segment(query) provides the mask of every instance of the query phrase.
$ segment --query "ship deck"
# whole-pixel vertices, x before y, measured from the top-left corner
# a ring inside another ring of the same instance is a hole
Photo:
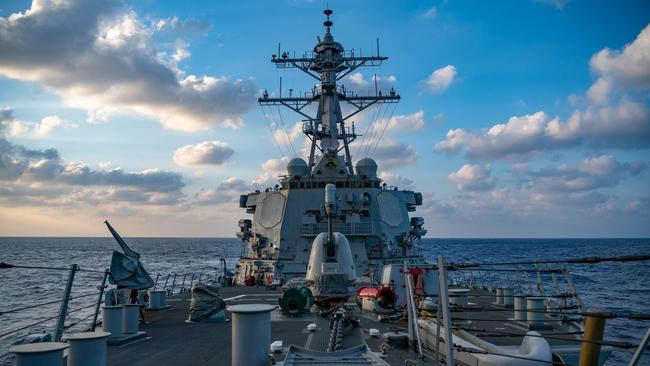
[[[166,310],[145,312],[146,323],[140,328],[148,333],[146,338],[119,346],[108,346],[108,366],[126,365],[143,366],[178,365],[231,365],[231,322],[202,322],[186,323],[191,296],[189,292],[168,298],[168,303],[172,307]],[[282,340],[285,347],[285,351],[274,356],[275,361],[283,361],[286,347],[291,344],[298,345],[309,349],[324,351],[329,337],[328,320],[319,317],[318,313],[310,313],[295,317],[286,316],[279,311],[273,311],[271,319],[271,341]],[[404,322],[381,323],[371,318],[362,317],[360,326],[344,338],[343,349],[365,343],[375,352],[380,352],[381,338],[371,338],[367,330],[374,327],[383,333],[407,327]],[[258,303],[277,305],[281,290],[268,290],[262,287],[224,287],[221,294],[227,305]],[[405,359],[417,359],[419,355],[407,348],[391,350],[383,359],[392,364],[402,364]],[[317,323],[317,332],[307,332],[307,325],[313,322]],[[230,316],[226,311],[226,318]]]
[[[121,346],[108,346],[108,365],[158,366],[163,365],[231,365],[231,322],[202,322],[186,323],[191,295],[187,292],[168,298],[170,309],[145,313],[146,323],[140,327],[147,333],[147,337]],[[286,349],[291,344],[318,351],[325,351],[329,336],[328,321],[314,312],[295,317],[284,315],[277,309],[271,316],[271,341],[282,340],[285,348],[282,353],[274,354],[275,361],[284,361]],[[457,318],[475,319],[470,322],[460,322],[461,325],[471,325],[488,332],[470,332],[482,339],[501,346],[519,347],[523,338],[499,336],[501,332],[524,333],[528,330],[526,324],[514,322],[510,319],[512,312],[490,302],[494,300],[486,295],[491,293],[484,290],[472,290],[470,297],[470,306],[474,304],[483,308],[493,307],[493,311],[464,312],[453,316]],[[357,307],[354,314],[360,317],[360,325],[344,338],[343,349],[365,343],[374,352],[379,353],[383,338],[369,337],[369,329],[374,328],[379,330],[382,334],[397,330],[406,332],[406,321],[378,322],[376,316],[362,313]],[[227,305],[257,303],[277,305],[281,290],[268,290],[262,287],[224,287],[221,294]],[[427,356],[426,360],[419,359],[417,353],[406,347],[393,347],[382,358],[391,365],[402,365],[406,359],[413,360],[417,364],[431,364],[434,359],[431,352],[424,352]],[[569,327],[554,321],[552,327],[541,331],[541,333],[561,333],[570,331]],[[550,339],[551,346],[575,346],[574,342],[558,339]],[[317,330],[311,333],[306,329],[308,324],[312,322],[317,324]],[[479,295],[472,299],[471,295]],[[566,338],[574,338],[571,334]],[[226,317],[231,318],[227,311]]]

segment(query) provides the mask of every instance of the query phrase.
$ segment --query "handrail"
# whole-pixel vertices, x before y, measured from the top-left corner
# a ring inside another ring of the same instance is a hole
[[[61,317],[60,313],[55,316],[49,317],[45,319],[43,319],[39,321],[26,326],[22,327],[0,334],[0,338],[2,338],[6,336],[17,332],[43,323],[54,319],[60,318]],[[66,316],[71,313],[79,311],[90,307],[96,305],[94,304],[93,304],[81,307],[69,311],[64,315]]]
[[[71,268],[58,267],[36,266],[15,265],[3,262],[0,262],[0,269],[20,268],[23,269],[35,269],[52,270],[69,271],[70,269]],[[88,269],[79,268],[78,271],[85,272],[103,273],[103,271]]]
[[[38,307],[62,302],[64,300],[62,299],[56,299],[58,300],[54,300],[47,302],[34,305],[27,306],[20,308],[16,308],[4,311],[0,311],[0,316],[3,315],[13,313]],[[88,297],[97,294],[93,292],[94,293],[89,293],[81,295],[75,296],[71,296],[70,299],[71,300]]]

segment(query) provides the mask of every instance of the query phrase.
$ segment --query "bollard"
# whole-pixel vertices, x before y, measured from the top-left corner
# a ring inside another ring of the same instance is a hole
[[[15,354],[15,366],[63,366],[63,350],[68,348],[68,344],[60,342],[43,342],[41,343],[36,343],[19,345],[10,348],[9,351]]]
[[[603,338],[605,326],[605,318],[603,317],[585,315],[584,320],[584,332],[583,339],[587,341],[601,342]],[[595,366],[599,365],[599,361],[601,346],[600,344],[587,342],[583,342],[580,354],[579,366]],[[595,315],[599,314],[594,311],[589,311]]]
[[[123,307],[122,326],[122,330],[124,334],[136,334],[139,330],[139,312],[140,304],[124,304]]]
[[[163,291],[160,296],[159,301],[159,306],[160,308],[164,308],[168,306],[167,301],[167,292],[165,291]]]
[[[514,297],[514,320],[517,321],[526,321],[527,319],[526,308],[526,296],[520,295]]]
[[[543,297],[528,297],[526,303],[527,312],[526,319],[530,325],[534,324],[538,325],[544,323],[544,315],[543,311],[545,310],[544,299]]]
[[[500,305],[502,305],[504,304],[503,299],[503,288],[497,288],[496,291],[496,303]]]
[[[163,302],[163,297],[167,293],[163,290],[150,290],[149,293],[149,305],[148,309],[155,310],[157,310],[165,306],[166,306],[166,297],[164,300],[164,305]]]
[[[502,292],[503,300],[503,305],[508,308],[512,308],[514,304],[513,289],[511,288],[503,288]]]
[[[265,304],[244,304],[240,305],[228,306],[227,309],[232,315],[232,346],[231,353],[233,366],[245,365],[256,366],[268,365],[269,361],[268,353],[271,341],[271,329],[270,318],[271,312],[278,306]]]
[[[468,304],[468,295],[469,289],[450,289],[448,290],[449,294],[449,300],[450,304],[461,306],[467,306]]]
[[[64,339],[68,342],[69,346],[67,361],[67,366],[105,366],[107,362],[107,338],[111,333],[101,332],[85,332],[73,333],[65,336]]]
[[[122,327],[123,317],[122,313],[124,308],[121,306],[103,306],[103,321],[102,328],[104,332],[110,333],[109,338],[121,338],[123,335]]]

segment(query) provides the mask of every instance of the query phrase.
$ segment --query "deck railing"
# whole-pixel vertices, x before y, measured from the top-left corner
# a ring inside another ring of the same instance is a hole
[[[43,341],[60,341],[64,333],[75,331],[92,331],[101,324],[102,312],[102,305],[107,287],[107,281],[110,274],[109,270],[98,270],[82,268],[76,264],[72,264],[67,268],[61,267],[28,266],[0,263],[0,270],[18,270],[25,271],[27,277],[32,270],[51,272],[68,272],[63,285],[62,283],[62,295],[58,298],[52,297],[36,303],[18,307],[5,309],[0,309],[0,317],[15,317],[9,321],[14,324],[29,323],[9,329],[5,326],[0,332],[0,364],[12,355],[7,350],[9,345],[27,336],[36,332],[41,335]],[[173,272],[165,274],[158,273],[154,276],[155,280],[153,290],[160,289],[165,290],[169,296],[176,295],[190,291],[193,281],[217,282],[225,285],[228,279],[224,274],[224,270],[215,273],[199,272]],[[94,281],[98,284],[94,287],[78,288],[82,281],[86,286]],[[27,323],[27,318],[35,318]]]

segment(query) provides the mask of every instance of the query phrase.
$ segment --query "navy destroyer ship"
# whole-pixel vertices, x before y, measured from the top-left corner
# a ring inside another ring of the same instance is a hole
[[[370,157],[358,159],[355,164],[350,147],[361,135],[356,132],[354,123],[360,112],[383,103],[398,103],[401,97],[392,89],[383,92],[376,89],[376,95],[360,95],[341,84],[342,79],[358,68],[381,65],[388,58],[378,55],[366,56],[356,54],[335,40],[332,31],[331,10],[326,10],[325,35],[319,38],[312,51],[305,52],[301,57],[291,57],[288,52],[273,54],[271,62],[279,68],[296,68],[318,81],[313,89],[303,95],[274,97],[265,91],[259,101],[260,105],[287,108],[299,115],[303,120],[302,131],[309,140],[309,155],[306,161],[297,156],[288,162],[285,174],[275,188],[240,196],[240,206],[254,218],[239,220],[240,231],[236,234],[247,244],[238,267],[238,282],[264,275],[266,281],[285,282],[291,278],[305,276],[314,238],[327,228],[326,217],[323,207],[323,191],[327,183],[336,185],[339,208],[333,218],[334,230],[346,236],[349,242],[358,275],[373,273],[387,264],[402,264],[406,259],[409,263],[422,264],[424,260],[417,242],[425,233],[423,217],[409,216],[422,202],[422,193],[406,190],[386,189],[378,175],[378,164]]]
[[[639,344],[603,340],[606,319],[620,317],[639,320],[650,320],[650,315],[594,311],[585,306],[564,263],[650,261],[650,256],[598,257],[489,263],[448,263],[439,255],[435,264],[426,261],[418,244],[425,232],[423,218],[409,215],[422,203],[422,193],[386,187],[379,178],[377,162],[367,157],[354,161],[349,147],[360,135],[355,132],[354,118],[373,105],[398,102],[401,98],[394,90],[361,96],[338,83],[358,67],[379,66],[387,57],[355,55],[333,39],[331,10],[326,9],[325,36],[300,58],[279,51],[270,60],[280,68],[296,68],[319,81],[312,91],[299,96],[277,97],[265,90],[258,103],[290,109],[304,117],[302,130],[310,142],[308,159],[292,158],[277,186],[240,196],[240,205],[253,219],[240,219],[238,236],[246,246],[235,271],[227,270],[225,257],[218,273],[176,273],[147,275],[145,257],[131,249],[113,228],[105,222],[123,252],[114,252],[111,268],[104,271],[71,265],[69,269],[0,263],[1,270],[69,271],[63,299],[2,311],[4,315],[61,302],[59,314],[29,325],[0,331],[0,338],[22,333],[23,338],[0,357],[0,364],[76,366],[243,365],[453,365],[476,366],[603,365],[614,347],[637,350],[628,365],[637,365],[650,340],[650,327]],[[75,295],[75,273],[102,278],[98,288]],[[56,322],[53,331],[27,335],[26,330],[50,320]],[[130,300],[120,299],[120,289],[149,289],[148,294],[131,292]],[[97,300],[69,308],[69,302],[89,297]],[[146,309],[144,324],[138,324],[139,310]],[[89,326],[81,331],[75,327],[92,318]],[[461,273],[451,279],[449,272]],[[109,289],[107,279],[116,287]]]

